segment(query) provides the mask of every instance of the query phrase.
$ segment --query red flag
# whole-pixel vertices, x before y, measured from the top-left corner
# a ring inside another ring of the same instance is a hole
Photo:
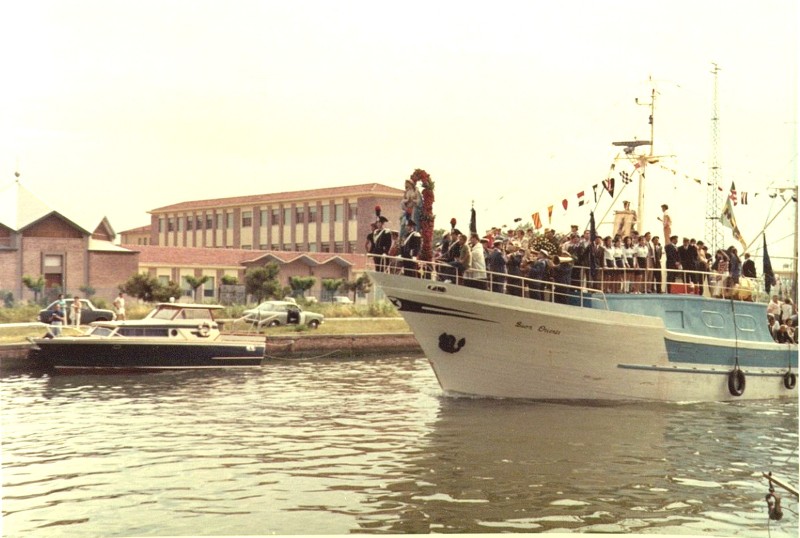
[[[542,225],[539,212],[537,212],[532,214],[532,218],[534,226],[535,229],[539,229],[543,226]]]
[[[562,205],[565,211],[568,207],[568,201],[567,199],[563,199],[562,201]]]
[[[729,197],[731,200],[734,206],[737,205],[738,201],[737,198],[737,194],[734,181],[733,183],[732,181],[731,189]]]
[[[584,205],[585,201],[584,197],[585,191],[580,191],[577,195],[578,201],[578,205],[579,207]]]

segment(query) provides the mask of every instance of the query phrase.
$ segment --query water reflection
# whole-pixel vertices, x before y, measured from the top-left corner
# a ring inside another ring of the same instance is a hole
[[[733,535],[749,536],[765,531],[763,470],[793,478],[797,468],[797,402],[675,405],[618,404],[603,406],[445,398],[425,360],[376,359],[372,360],[277,361],[257,370],[180,372],[133,376],[10,377],[2,379],[4,532],[9,536],[74,536],[221,535],[559,531]],[[787,511],[784,521],[770,529],[773,536],[796,534],[797,516]]]

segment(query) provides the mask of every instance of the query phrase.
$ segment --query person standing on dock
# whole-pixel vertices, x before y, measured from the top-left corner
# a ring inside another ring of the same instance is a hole
[[[80,326],[81,322],[81,314],[82,304],[78,296],[75,296],[71,305],[70,310],[71,308],[70,318],[71,324],[76,328]]]
[[[56,302],[53,307],[53,310],[50,316],[50,323],[51,327],[50,332],[53,336],[60,336],[63,324],[65,320],[65,313],[62,308],[60,302]]]
[[[125,301],[123,292],[119,292],[118,296],[113,302],[113,306],[115,307],[118,320],[126,320]]]
[[[663,227],[663,234],[666,240],[672,237],[671,231],[671,227],[672,223],[671,218],[668,212],[668,204],[662,204],[661,206],[662,212],[662,217],[657,217],[660,222],[661,220]]]

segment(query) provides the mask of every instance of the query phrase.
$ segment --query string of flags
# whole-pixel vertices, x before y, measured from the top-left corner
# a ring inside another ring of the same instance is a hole
[[[621,157],[633,163],[633,170],[616,170],[617,162],[622,158],[618,155],[611,164],[606,178],[597,183],[591,185],[591,198],[595,205],[599,202],[605,192],[613,199],[619,180],[623,187],[634,182],[637,175],[644,178],[646,166],[656,164],[663,170],[691,181],[699,185],[704,184],[701,179],[684,174],[659,162],[657,158],[637,155]],[[757,192],[737,191],[734,184],[732,184],[730,193],[726,200],[733,206],[749,204],[751,197],[754,199],[765,192]],[[562,198],[561,205],[565,213],[570,210],[571,203],[573,208],[585,207],[589,205],[588,189],[583,188],[574,195],[574,204],[571,198]],[[547,223],[543,219],[544,211],[536,211],[531,214],[534,229],[541,229],[545,224],[552,225],[553,214],[555,204],[550,204],[546,206]],[[785,202],[790,195],[793,201],[797,201],[796,191],[788,189],[774,189],[766,193],[771,199],[780,196]],[[723,191],[723,187],[718,185],[719,191]]]

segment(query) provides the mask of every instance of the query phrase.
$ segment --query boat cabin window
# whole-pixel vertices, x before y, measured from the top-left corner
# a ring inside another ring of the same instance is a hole
[[[175,316],[182,310],[175,307],[170,306],[162,305],[157,310],[151,317],[154,319],[170,320],[175,318]]]
[[[739,331],[754,332],[756,329],[756,323],[753,317],[749,315],[743,314],[737,314],[735,317],[736,326]]]
[[[148,327],[120,327],[118,334],[127,337],[168,337],[168,328]]]
[[[206,320],[213,319],[212,311],[209,309],[191,308],[193,309],[186,309],[183,311],[184,315],[184,319],[201,319]]]
[[[101,326],[96,326],[91,328],[88,334],[95,336],[103,336],[101,337],[111,336],[114,332],[114,330],[110,328]]]

